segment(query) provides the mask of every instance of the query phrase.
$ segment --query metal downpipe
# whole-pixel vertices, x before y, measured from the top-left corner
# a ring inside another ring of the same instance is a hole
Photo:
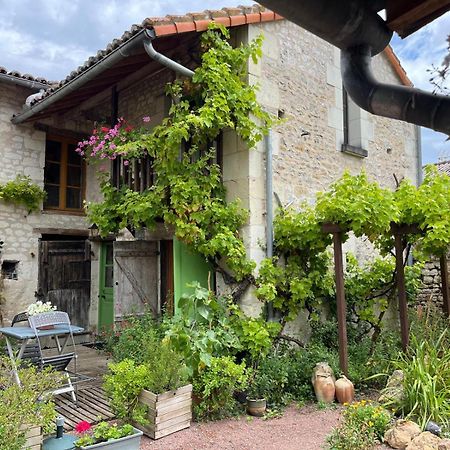
[[[450,97],[430,93],[411,87],[386,84],[380,82],[374,77],[371,65],[371,52],[369,46],[358,46],[341,51],[341,69],[344,86],[348,93],[356,104],[370,113],[381,116],[400,120],[439,131],[450,135]]]
[[[171,59],[156,51],[153,46],[152,42],[156,37],[153,30],[146,30],[145,32],[147,39],[144,40],[143,44],[146,51],[149,57],[172,70],[184,76],[188,77],[192,77],[195,73],[193,71]]]
[[[273,152],[272,131],[270,128],[264,138],[266,150],[266,254],[267,258],[273,258]],[[267,316],[270,321],[274,318],[273,303],[267,303]]]

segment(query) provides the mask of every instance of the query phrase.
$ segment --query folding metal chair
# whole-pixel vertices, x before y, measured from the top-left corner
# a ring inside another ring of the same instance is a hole
[[[76,401],[76,394],[75,389],[78,382],[86,381],[90,378],[77,373],[77,359],[75,343],[69,317],[66,312],[58,311],[50,312],[28,317],[29,324],[35,334],[37,346],[37,352],[33,354],[31,350],[23,354],[23,358],[30,360],[42,370],[47,367],[52,367],[53,369],[64,373],[67,381],[67,386],[53,390],[54,395],[65,393],[70,393],[75,403]],[[58,354],[50,356],[45,356],[42,348],[39,331],[52,326],[56,327],[64,325],[64,340],[62,344],[57,333],[53,335],[56,342]],[[67,343],[69,339],[73,349],[72,352],[63,353]],[[73,361],[74,367],[73,373],[67,369],[68,365]]]

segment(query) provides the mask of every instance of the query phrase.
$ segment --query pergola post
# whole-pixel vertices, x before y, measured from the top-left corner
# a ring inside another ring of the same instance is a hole
[[[340,369],[348,377],[348,356],[347,339],[346,316],[346,304],[344,282],[342,243],[342,232],[333,232],[334,255],[335,271],[336,296],[337,304],[338,331],[339,349],[339,355]]]
[[[405,283],[405,277],[403,255],[402,235],[399,231],[394,234],[395,242],[396,270],[397,277],[396,278],[396,285],[398,297],[401,332],[402,351],[406,351],[409,343],[409,324],[407,306],[407,301]]]
[[[450,317],[449,283],[448,272],[447,259],[445,254],[440,257],[441,284],[443,300],[443,310],[446,315]]]

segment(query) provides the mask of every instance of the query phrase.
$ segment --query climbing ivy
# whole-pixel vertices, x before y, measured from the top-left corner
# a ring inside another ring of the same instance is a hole
[[[118,130],[111,130],[110,144],[104,139],[98,144],[96,139],[80,143],[80,153],[92,160],[97,155],[103,154],[111,159],[119,155],[127,161],[149,155],[153,160],[153,171],[157,176],[153,186],[141,193],[134,192],[125,186],[119,189],[113,187],[107,179],[102,181],[103,202],[88,205],[87,209],[90,220],[97,224],[101,233],[115,232],[127,226],[153,228],[158,220],[163,220],[166,224],[174,226],[176,237],[202,254],[219,269],[227,268],[233,281],[239,281],[250,276],[256,264],[247,259],[244,244],[238,230],[245,224],[248,214],[240,206],[238,201],[228,203],[225,199],[225,190],[221,181],[220,167],[214,163],[215,151],[211,144],[224,129],[233,129],[250,149],[256,145],[272,122],[272,118],[262,110],[256,100],[256,87],[248,85],[245,78],[247,61],[250,57],[256,62],[261,53],[262,37],[258,37],[247,45],[241,45],[234,49],[228,41],[230,33],[223,27],[214,25],[201,37],[202,61],[191,80],[180,80],[168,85],[167,92],[174,100],[167,117],[150,132],[132,133],[122,142],[117,142]],[[183,147],[185,151],[180,161],[180,151]]]

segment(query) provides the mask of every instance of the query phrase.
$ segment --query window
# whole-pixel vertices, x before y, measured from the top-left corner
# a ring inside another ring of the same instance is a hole
[[[76,212],[81,212],[83,209],[83,205],[85,181],[85,166],[82,158],[75,150],[77,147],[76,143],[71,140],[63,138],[49,137],[46,142],[44,178],[45,189],[47,196],[44,206],[45,209],[52,209]]]
[[[342,92],[343,96],[342,100],[343,120],[343,141],[341,150],[345,153],[360,157],[367,157],[368,153],[366,149],[368,146],[368,140],[370,136],[368,130],[371,128],[366,117],[366,113],[354,103],[348,95],[344,87],[342,87]]]

